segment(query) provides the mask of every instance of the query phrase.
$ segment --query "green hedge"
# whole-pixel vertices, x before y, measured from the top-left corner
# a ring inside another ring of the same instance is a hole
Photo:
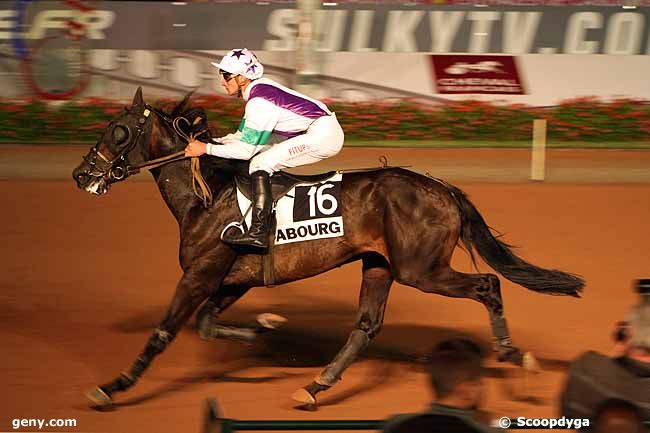
[[[329,107],[336,112],[346,134],[346,140],[412,140],[529,141],[532,133],[532,121],[536,118],[548,119],[548,140],[570,142],[647,141],[650,136],[650,105],[632,99],[621,99],[607,102],[592,98],[581,98],[566,101],[555,107],[538,108],[517,104],[503,105],[471,100],[428,106],[408,100],[397,102],[346,103],[328,100]],[[0,102],[0,141],[18,143],[48,142],[61,143],[91,143],[97,139],[109,121],[120,113],[124,106],[108,100],[90,98],[71,101],[54,107],[37,100]],[[236,129],[243,113],[243,101],[217,96],[197,96],[194,103],[205,108],[212,126],[224,134]],[[163,100],[153,102],[155,106],[170,109],[176,101]]]

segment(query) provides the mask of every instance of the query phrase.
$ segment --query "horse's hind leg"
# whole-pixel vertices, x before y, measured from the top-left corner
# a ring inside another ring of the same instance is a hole
[[[314,404],[317,393],[328,389],[340,379],[343,372],[357,357],[360,352],[367,347],[371,339],[378,334],[382,326],[388,296],[393,280],[388,264],[384,258],[377,254],[371,253],[363,257],[363,274],[356,325],[354,330],[350,334],[346,343],[333,360],[312,383],[294,393],[292,399],[305,404]]]
[[[488,311],[498,359],[500,361],[509,361],[521,366],[523,362],[523,355],[512,343],[505,318],[499,280],[495,274],[466,274],[455,271],[449,267],[447,267],[428,274],[424,272],[401,273],[397,281],[415,287],[427,293],[435,293],[451,297],[472,299],[483,304]]]

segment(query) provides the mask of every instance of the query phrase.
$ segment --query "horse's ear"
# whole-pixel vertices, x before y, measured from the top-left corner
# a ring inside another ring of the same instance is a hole
[[[172,115],[173,113],[173,117],[175,117],[180,116],[187,112],[191,107],[192,102],[191,99],[193,95],[194,91],[190,91],[185,97],[174,109]]]
[[[136,91],[133,101],[132,106],[135,107],[143,106],[144,102],[142,94],[142,89],[140,85]]]

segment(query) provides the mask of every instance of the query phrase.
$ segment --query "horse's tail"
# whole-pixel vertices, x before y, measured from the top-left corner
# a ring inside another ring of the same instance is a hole
[[[463,191],[443,181],[445,185],[457,202],[461,216],[461,229],[460,238],[474,262],[473,247],[487,264],[509,280],[531,290],[546,294],[579,296],[586,282],[579,276],[556,270],[549,270],[538,267],[527,262],[515,255],[510,246],[501,241],[494,236],[482,216]]]

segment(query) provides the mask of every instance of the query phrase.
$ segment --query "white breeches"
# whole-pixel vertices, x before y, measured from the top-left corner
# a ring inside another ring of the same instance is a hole
[[[334,114],[318,118],[312,123],[304,134],[286,140],[268,147],[268,149],[263,151],[252,158],[249,169],[251,174],[259,170],[265,171],[272,175],[273,173],[283,169],[311,164],[335,155],[341,150],[344,140],[344,133]]]

